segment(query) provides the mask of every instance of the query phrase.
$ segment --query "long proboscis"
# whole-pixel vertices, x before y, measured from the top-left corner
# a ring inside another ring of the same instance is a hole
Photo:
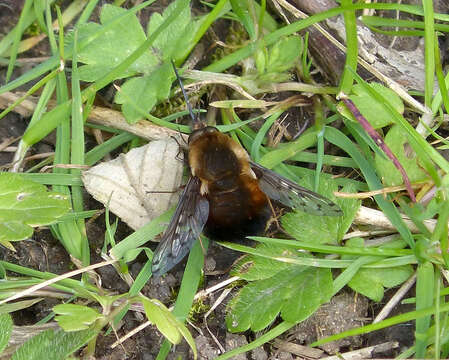
[[[175,64],[173,60],[171,62],[176,76],[178,81],[185,100],[187,108],[192,119],[192,129],[195,129],[200,128],[204,126],[197,116],[194,114],[190,103],[186,92],[178,72]]]

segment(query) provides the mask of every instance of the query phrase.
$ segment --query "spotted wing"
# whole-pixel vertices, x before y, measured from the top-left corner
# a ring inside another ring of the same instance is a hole
[[[271,199],[279,202],[288,207],[303,211],[310,214],[324,216],[341,216],[343,213],[339,206],[330,200],[293,182],[282,176],[258,164],[251,162],[251,167],[259,181],[259,185],[262,191]]]
[[[188,182],[181,196],[173,216],[162,238],[153,255],[152,272],[155,277],[163,275],[172,268],[184,258],[190,250],[195,240],[200,236],[207,221],[209,213],[209,204],[206,198],[200,194],[201,180],[196,177],[191,177]]]

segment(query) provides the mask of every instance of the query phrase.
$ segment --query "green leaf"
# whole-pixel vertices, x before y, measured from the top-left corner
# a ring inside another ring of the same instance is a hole
[[[355,291],[369,298],[374,301],[378,302],[382,300],[384,295],[384,288],[391,288],[399,285],[406,281],[413,273],[413,268],[409,265],[388,268],[363,268],[358,270],[357,272],[347,284]],[[364,247],[364,240],[361,238],[354,238],[347,241],[345,245],[348,247]],[[394,242],[380,247],[385,249],[397,246]],[[343,256],[344,259],[355,258],[352,256]]]
[[[367,297],[376,302],[382,301],[384,294],[384,288],[390,288],[401,284],[409,278],[413,273],[413,269],[410,265],[401,266],[392,268],[380,268],[374,269],[364,268],[359,270],[350,281],[348,284],[353,290]]]
[[[278,73],[286,71],[293,67],[295,63],[302,54],[303,47],[303,43],[302,39],[298,36],[291,36],[283,38],[277,42],[270,48],[268,57],[268,61],[266,65],[267,69],[267,72],[276,72]]]
[[[361,113],[373,127],[373,128],[378,129],[394,123],[394,121],[388,111],[375,99],[365,90],[363,86],[357,84],[352,87],[353,94],[349,96]],[[370,86],[385,97],[393,108],[401,114],[404,112],[404,106],[398,95],[390,89],[378,83],[371,83]],[[347,108],[340,103],[338,107],[341,114],[350,120],[356,121]]]
[[[67,332],[74,331],[84,330],[89,328],[89,325],[93,324],[96,320],[104,317],[97,311],[89,307],[75,304],[61,304],[53,307],[53,310],[57,315],[55,319],[61,327]]]
[[[168,309],[162,303],[155,299],[141,298],[142,303],[147,317],[170,342],[174,344],[178,344],[181,340],[181,335],[178,330],[175,324],[176,320]]]
[[[257,249],[260,253],[268,255],[270,257],[264,257],[253,255],[249,255],[242,258],[234,267],[230,274],[238,276],[243,279],[249,281],[255,281],[269,278],[278,273],[290,267],[289,263],[278,261],[271,258],[280,257],[298,257],[300,253],[298,252],[296,247],[273,245],[266,243],[258,244]]]
[[[144,249],[148,249],[149,248],[136,247],[138,248],[132,249],[130,250],[125,253],[123,257],[123,261],[127,263],[130,262],[134,261],[137,257]],[[152,255],[149,257],[152,258]],[[152,254],[151,252],[148,254]]]
[[[61,331],[46,330],[33,337],[24,343],[13,355],[11,359],[14,360],[60,360],[65,358],[80,348],[90,340],[97,334],[97,331],[91,330],[84,330],[77,332],[72,332],[68,333]]]
[[[163,303],[155,299],[149,299],[144,297],[140,297],[146,314],[148,318],[169,341],[174,344],[178,344],[181,340],[184,337],[193,350],[195,359],[197,358],[197,353],[194,341],[190,333],[183,323],[176,318],[165,306]]]
[[[248,33],[250,39],[255,41],[256,34],[253,21],[249,12],[248,7],[248,1],[231,0],[230,2],[233,11]]]
[[[43,300],[43,298],[35,298],[33,299],[26,300],[11,302],[13,303],[7,303],[0,305],[0,314],[4,314],[9,313],[23,309],[27,308]]]
[[[321,176],[318,192],[335,202],[340,206],[344,213],[343,217],[316,216],[301,212],[289,212],[281,218],[281,223],[286,232],[298,240],[306,242],[313,242],[318,244],[329,243],[337,243],[338,240],[341,240],[351,224],[360,205],[360,201],[353,199],[336,199],[333,194],[338,188],[335,182],[330,179],[326,179]],[[313,181],[311,176],[306,176],[301,183],[301,186],[311,189]],[[352,184],[348,184],[341,190],[344,192],[353,192],[355,189]]]
[[[7,173],[0,173],[0,243],[4,241],[16,241],[24,239],[32,235],[32,226],[46,225],[52,223],[70,210],[70,202],[68,196],[54,192],[48,192],[45,186],[26,179],[19,174]]]
[[[260,331],[273,322],[279,313],[284,321],[295,323],[303,320],[315,312],[320,305],[328,301],[332,295],[332,277],[330,269],[288,265],[290,266],[268,278],[250,283],[244,287],[228,306],[228,314],[226,319],[227,328],[232,332],[241,332],[250,328],[254,331]]]
[[[11,316],[8,314],[1,314],[0,317],[0,355],[6,347],[9,341],[12,332],[13,322]]]
[[[82,80],[92,82],[100,78],[117,66],[123,61],[146,40],[146,35],[136,16],[132,15],[124,18],[102,34],[96,38],[78,52],[78,61],[85,64],[79,68],[80,78]],[[84,39],[91,37],[102,27],[114,20],[119,16],[127,12],[127,10],[113,5],[106,4],[102,8],[100,16],[101,25],[94,23],[83,24],[79,27],[78,34],[78,43],[82,43]],[[126,72],[116,78],[127,77],[137,73],[147,73],[153,69],[158,63],[157,57],[150,52],[145,52],[142,56],[129,67]],[[71,39],[69,36],[68,40],[70,43]]]
[[[134,123],[142,119],[143,115],[151,110],[158,102],[168,98],[172,82],[174,78],[174,74],[170,63],[167,62],[147,76],[140,77],[136,77],[125,82],[125,83],[115,97],[115,102],[123,105],[121,110],[129,123]]]
[[[267,53],[261,49],[256,55],[258,70],[261,75],[260,75],[259,79],[263,81],[269,81],[280,82],[288,80],[291,76],[286,71],[292,68],[301,56],[303,49],[303,40],[298,36],[289,36],[281,39],[268,49],[268,53]]]
[[[343,210],[344,216],[339,218],[339,224],[338,228],[337,239],[340,241],[349,229],[352,224],[355,217],[361,205],[361,200],[351,199],[340,199],[342,198],[336,200],[336,202],[340,207]],[[347,183],[341,190],[341,192],[348,193],[356,193],[357,191],[356,186],[351,183]]]
[[[385,137],[385,142],[397,158],[405,170],[411,182],[422,180],[428,177],[420,165],[418,157],[410,145],[409,140],[407,135],[399,125],[394,125],[389,131]],[[391,160],[383,157],[376,154],[375,161],[375,165],[383,183],[387,186],[394,186],[403,184],[403,178]]]
[[[435,271],[434,266],[430,261],[426,261],[419,264],[417,269],[416,290],[416,310],[419,311],[430,307],[435,306]],[[428,358],[426,352],[429,344],[428,340],[428,336],[431,324],[432,317],[429,313],[429,315],[422,317],[416,319],[415,338],[416,354],[416,358]],[[439,304],[437,308],[441,308],[443,304]]]
[[[158,58],[164,61],[174,60],[175,61],[183,58],[187,55],[186,52],[190,49],[190,45],[193,41],[194,34],[198,24],[192,21],[190,7],[188,3],[177,18],[177,21],[169,25],[158,37],[153,44],[153,47],[157,49]],[[164,11],[162,15],[158,13],[153,14],[148,24],[147,32],[149,36],[170,16],[176,7],[179,0],[171,3]]]
[[[157,61],[144,69],[138,69],[140,73],[144,73],[145,76],[134,78],[125,82],[116,96],[115,102],[122,105],[122,110],[128,122],[133,123],[137,122],[159,102],[169,97],[171,84],[175,76],[172,69],[170,61],[184,58],[191,47],[189,45],[193,40],[197,23],[192,22],[191,18],[190,7],[186,1],[184,6],[180,1],[176,1],[169,5],[162,15],[158,13],[154,13],[151,18],[148,27],[148,36],[150,36],[161,28],[162,24],[166,23],[171,15],[172,17],[176,9],[179,13],[177,17],[177,22],[173,21],[160,32],[157,38],[153,41],[151,54]],[[141,44],[145,39],[145,34],[141,40]]]

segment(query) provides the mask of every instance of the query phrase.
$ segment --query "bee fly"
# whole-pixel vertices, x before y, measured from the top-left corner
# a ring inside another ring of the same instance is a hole
[[[182,193],[174,214],[154,253],[152,267],[153,276],[161,276],[181,261],[190,250],[194,242],[204,232],[209,237],[216,240],[243,238],[247,235],[256,235],[263,231],[270,216],[269,198],[288,207],[316,215],[341,216],[343,211],[334,203],[326,198],[299,185],[251,161],[246,151],[235,141],[214,127],[205,125],[194,116],[174,63],[174,70],[179,82],[192,118],[192,132],[188,139],[188,159],[191,175]]]

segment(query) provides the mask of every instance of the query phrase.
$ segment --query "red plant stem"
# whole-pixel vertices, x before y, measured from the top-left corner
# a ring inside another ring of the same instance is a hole
[[[387,145],[382,138],[371,125],[364,117],[356,107],[354,103],[349,99],[342,99],[346,106],[368,134],[374,141],[384,152],[391,160],[395,166],[400,172],[402,177],[408,193],[412,202],[416,202],[416,198],[409,179],[407,174],[405,170],[399,161]]]

